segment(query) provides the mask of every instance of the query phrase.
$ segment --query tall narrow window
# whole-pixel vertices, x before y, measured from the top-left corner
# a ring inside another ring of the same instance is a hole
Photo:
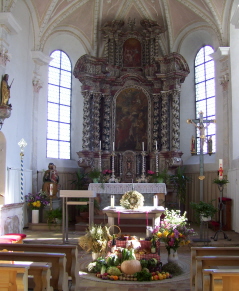
[[[71,64],[69,59],[67,55],[62,51],[56,49],[51,55],[52,60],[49,65],[48,92],[47,132],[47,157],[49,158],[70,159],[70,131],[71,123],[70,125],[71,115],[71,81],[72,77],[71,68]]]
[[[203,112],[203,118],[206,120],[215,120],[215,82],[214,61],[210,56],[214,51],[212,47],[208,46],[203,46],[199,51],[196,56],[195,63],[195,80],[196,102],[196,118],[199,118],[199,112]],[[205,141],[203,147],[203,153],[208,153],[208,140],[211,139],[212,141],[212,152],[214,153],[216,150],[216,141],[215,134],[216,130],[215,123],[205,123]],[[197,144],[197,154],[201,153],[200,152],[200,132],[198,128],[196,136]]]

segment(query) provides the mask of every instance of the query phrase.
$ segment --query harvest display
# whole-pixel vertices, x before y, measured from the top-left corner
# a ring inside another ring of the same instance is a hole
[[[117,239],[113,236],[112,240],[108,244],[108,249],[109,251],[105,257],[99,257],[88,265],[88,272],[96,273],[96,277],[105,280],[139,281],[143,281],[162,280],[172,278],[172,275],[168,272],[164,272],[162,268],[162,263],[160,262],[159,249],[160,243],[158,241],[154,248],[156,248],[156,253],[151,253],[152,240],[139,240],[134,236],[131,237],[127,236],[122,236]]]

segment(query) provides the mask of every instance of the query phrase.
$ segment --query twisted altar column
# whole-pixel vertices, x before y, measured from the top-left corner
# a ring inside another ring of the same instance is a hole
[[[153,145],[155,148],[156,141],[160,140],[159,139],[159,95],[157,94],[153,94],[153,103],[154,101],[153,108]]]
[[[162,105],[161,124],[161,146],[162,146],[161,150],[164,151],[168,151],[169,149],[169,138],[168,140],[169,132],[169,128],[168,121],[169,117],[168,106],[168,98],[169,92],[167,91],[163,91],[161,92],[162,100]]]
[[[179,120],[180,112],[180,102],[179,104],[180,96],[180,92],[179,90],[175,90],[173,91],[172,102],[172,151],[179,151],[180,145],[180,125]]]
[[[90,99],[91,95],[89,91],[83,91],[82,93],[84,100],[83,117],[83,130],[82,145],[82,149],[85,150],[90,150]]]
[[[99,93],[93,93],[93,112],[93,148],[95,151],[99,149],[100,131],[100,105],[101,93],[97,92]]]
[[[107,152],[111,151],[110,150],[110,110],[111,96],[109,95],[104,95],[105,102],[104,103],[104,108],[103,123],[102,140],[102,148]]]

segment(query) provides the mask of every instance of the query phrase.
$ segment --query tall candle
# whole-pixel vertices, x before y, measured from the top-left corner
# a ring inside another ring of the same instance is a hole
[[[53,194],[53,184],[51,182],[50,187],[50,196],[54,195]]]
[[[223,178],[223,160],[221,159],[219,159],[219,172],[218,170],[219,174],[219,180],[222,180]]]
[[[156,142],[156,151],[157,149],[157,140]]]
[[[156,208],[158,205],[158,196],[156,195],[154,195],[154,207]]]
[[[115,151],[115,146],[113,141],[113,151]]]
[[[100,139],[99,145],[100,151],[101,149],[101,141]]]
[[[111,195],[111,208],[114,208],[114,203],[115,203],[114,199],[114,195]]]
[[[144,152],[144,142],[142,142],[142,149]]]

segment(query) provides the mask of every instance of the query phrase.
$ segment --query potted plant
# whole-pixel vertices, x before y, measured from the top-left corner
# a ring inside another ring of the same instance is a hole
[[[97,169],[95,168],[93,169],[87,174],[90,179],[92,179],[93,183],[98,183],[100,179],[101,176],[101,172]]]
[[[195,216],[198,222],[199,221],[210,221],[213,216],[218,210],[212,203],[213,199],[212,201],[207,203],[208,202],[201,201],[197,203],[195,202],[190,202],[190,206],[195,210]]]
[[[186,191],[187,183],[191,180],[186,176],[185,176],[184,172],[184,168],[180,167],[178,167],[177,170],[177,172],[173,175],[170,176],[170,181],[173,186],[174,189],[177,193],[177,198],[180,200],[178,201],[184,204],[186,199]]]
[[[167,183],[169,180],[170,175],[168,173],[166,169],[165,169],[161,172],[155,172],[148,170],[147,173],[149,176],[149,182],[156,183]]]
[[[53,225],[56,226],[60,224],[62,219],[62,209],[60,208],[56,208],[51,210],[46,211],[46,216],[48,225],[50,228],[52,224]]]
[[[79,170],[75,172],[75,179],[71,181],[71,184],[75,186],[73,187],[78,190],[86,190],[88,189],[87,184],[87,176],[82,170],[78,169]]]

